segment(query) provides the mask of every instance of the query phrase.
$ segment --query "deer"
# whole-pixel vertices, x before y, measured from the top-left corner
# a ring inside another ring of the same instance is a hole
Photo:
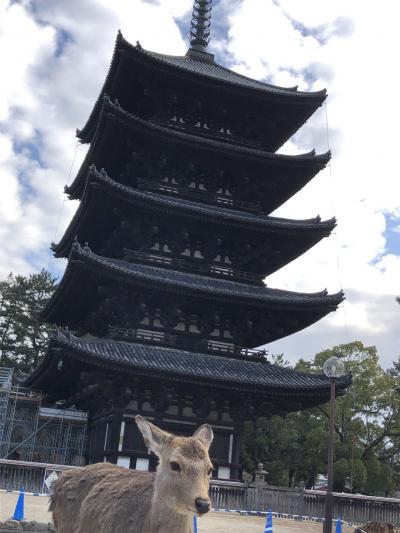
[[[211,426],[207,424],[200,426],[191,437],[175,436],[159,428],[138,414],[135,419],[146,445],[158,458],[159,462],[155,473],[131,470],[108,463],[97,463],[78,469],[67,470],[60,478],[53,483],[49,509],[53,514],[53,520],[57,533],[193,533],[193,519],[195,514],[202,515],[210,511],[209,482],[213,468],[209,455],[209,449],[213,439],[213,432]]]

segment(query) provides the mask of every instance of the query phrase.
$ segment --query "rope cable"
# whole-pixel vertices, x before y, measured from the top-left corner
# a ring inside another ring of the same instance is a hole
[[[336,254],[337,273],[339,285],[342,291],[344,288],[342,275],[341,268],[340,255],[339,250],[340,246],[337,229],[333,233],[335,238]],[[330,160],[328,164],[329,172],[329,181],[331,192],[330,198],[331,200],[331,206],[332,212],[336,219],[336,212],[334,198],[333,176],[332,173],[332,163]],[[327,102],[324,102],[325,115],[326,131],[327,147],[329,151],[331,151],[330,136]],[[344,300],[341,306],[343,310],[345,333],[348,344],[350,340],[348,325],[346,307],[346,301]]]
[[[64,208],[64,207],[66,200],[66,196],[64,193],[62,202],[59,211],[58,218],[53,239],[53,242],[56,242],[56,240],[58,233]],[[67,177],[67,185],[69,185],[76,158],[79,145],[79,141],[77,139],[76,143],[74,153],[72,160]],[[47,269],[48,271],[49,269],[50,263],[52,259],[52,255],[50,255],[48,260]]]

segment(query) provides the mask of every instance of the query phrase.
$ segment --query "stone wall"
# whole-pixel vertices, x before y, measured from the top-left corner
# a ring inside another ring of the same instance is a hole
[[[9,520],[4,522],[0,522],[0,533],[9,533],[12,531],[19,532],[24,531],[25,533],[52,532],[52,533],[56,531],[54,525],[51,523],[41,523],[34,521],[23,521]]]

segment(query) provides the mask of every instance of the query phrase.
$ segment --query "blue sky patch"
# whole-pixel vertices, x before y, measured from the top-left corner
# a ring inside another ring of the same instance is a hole
[[[31,161],[35,161],[38,165],[43,166],[43,162],[42,162],[40,153],[40,149],[42,142],[40,136],[36,131],[35,139],[30,142],[22,142],[14,141],[14,149],[17,154],[24,154],[28,156]]]
[[[391,254],[400,256],[400,216],[397,216],[393,213],[385,213],[386,228],[385,233],[386,242],[385,251],[386,254]]]
[[[69,43],[73,42],[73,39],[70,33],[69,33],[63,29],[58,29],[57,32],[57,45],[56,49],[55,54],[56,57],[60,57],[63,53],[66,47]]]

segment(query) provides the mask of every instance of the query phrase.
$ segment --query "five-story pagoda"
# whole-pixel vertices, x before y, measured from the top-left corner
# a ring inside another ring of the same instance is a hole
[[[302,254],[333,230],[336,220],[294,220],[271,217],[270,213],[297,192],[326,165],[331,155],[310,153],[294,156],[276,154],[277,149],[290,138],[324,101],[327,92],[308,93],[272,86],[243,76],[217,64],[207,50],[212,0],[195,1],[190,39],[191,47],[183,58],[145,51],[138,42],[134,47],[118,34],[110,69],[100,95],[85,127],[77,133],[82,143],[90,143],[89,151],[72,185],[66,188],[70,198],[80,200],[79,208],[60,242],[52,246],[55,256],[70,258],[63,278],[41,317],[60,327],[51,339],[45,359],[26,384],[43,390],[49,398],[90,411],[89,462],[107,460],[136,469],[154,469],[154,458],[148,455],[133,421],[138,412],[173,432],[191,433],[196,425],[208,420],[216,435],[211,453],[219,479],[237,479],[240,475],[240,428],[244,419],[297,410],[325,402],[329,396],[329,381],[324,376],[304,374],[270,364],[263,351],[252,349],[303,329],[337,308],[343,293],[328,295],[326,291],[307,294],[268,288],[262,279]],[[340,392],[349,384],[346,378],[338,383]]]

